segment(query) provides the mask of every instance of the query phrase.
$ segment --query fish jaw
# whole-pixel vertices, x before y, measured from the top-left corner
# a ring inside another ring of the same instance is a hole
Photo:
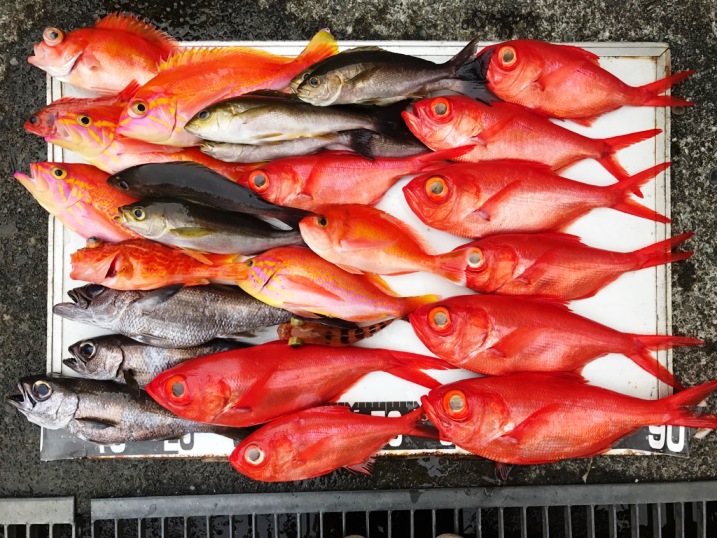
[[[76,395],[63,392],[55,392],[54,387],[48,398],[42,400],[33,393],[33,388],[37,382],[41,382],[52,387],[51,380],[45,376],[41,375],[21,379],[18,383],[18,393],[9,395],[6,401],[26,417],[28,421],[48,429],[56,429],[65,428],[73,418],[79,404],[79,399]]]
[[[28,58],[29,63],[41,69],[56,78],[62,80],[68,77],[72,71],[83,52],[83,49],[77,50],[73,47],[61,45],[57,47],[51,47],[41,41],[34,46],[34,55]]]

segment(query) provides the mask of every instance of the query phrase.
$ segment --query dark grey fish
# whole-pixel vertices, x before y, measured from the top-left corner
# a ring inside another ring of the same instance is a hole
[[[308,103],[318,106],[345,104],[368,104],[385,105],[409,98],[413,99],[427,96],[431,92],[442,90],[451,90],[479,98],[484,97],[485,83],[478,76],[474,67],[475,58],[478,51],[478,39],[474,39],[448,62],[438,64],[412,56],[391,52],[375,47],[362,47],[342,52],[319,62],[295,77],[291,84],[300,99]]]
[[[167,349],[139,343],[132,339],[122,335],[105,335],[76,342],[67,349],[74,357],[63,360],[63,363],[86,379],[110,380],[123,384],[136,384],[143,388],[158,374],[184,361],[198,357],[245,347],[247,344],[225,340],[214,340],[204,345],[181,349]]]
[[[179,199],[149,199],[119,208],[116,220],[124,226],[144,237],[161,243],[186,249],[221,254],[240,254],[247,255],[259,253],[277,247],[304,244],[299,230],[279,230],[264,221],[248,215],[221,210]]]
[[[8,396],[7,401],[33,423],[49,429],[65,429],[82,439],[101,444],[110,444],[154,440],[175,439],[192,432],[205,432],[216,433],[238,439],[245,437],[251,430],[220,427],[179,418],[155,402],[146,392],[108,381],[55,377],[44,374],[22,378],[18,384],[19,393]]]
[[[127,336],[142,343],[167,348],[187,348],[204,344],[216,338],[237,339],[251,337],[256,330],[290,321],[292,315],[284,310],[270,306],[254,298],[237,288],[218,286],[200,286],[184,287],[177,285],[150,291],[123,291],[113,290],[100,285],[91,284],[68,291],[73,303],[61,303],[53,306],[53,313],[74,321],[95,325]]]

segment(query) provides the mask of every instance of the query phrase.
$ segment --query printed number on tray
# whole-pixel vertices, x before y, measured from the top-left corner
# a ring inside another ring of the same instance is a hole
[[[674,452],[681,452],[685,446],[685,428],[681,426],[677,427],[661,425],[663,426],[649,426],[648,442],[651,448],[658,450],[662,450],[666,446],[669,451]],[[677,430],[677,440],[675,440],[674,430]]]

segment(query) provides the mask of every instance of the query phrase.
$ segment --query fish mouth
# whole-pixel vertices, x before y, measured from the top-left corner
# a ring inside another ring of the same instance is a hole
[[[443,434],[449,430],[451,424],[441,419],[436,412],[434,407],[429,401],[427,396],[423,395],[425,396],[421,396],[421,405],[425,413],[432,424]]]
[[[420,120],[417,113],[414,112],[414,107],[412,106],[408,109],[401,112],[401,116],[402,116],[410,131],[415,135],[419,134],[421,133],[420,126]]]
[[[34,48],[34,56],[29,56],[28,61],[29,63],[43,70],[52,76],[58,78],[67,77],[73,69],[77,61],[83,53],[80,51],[71,57],[63,64],[55,66],[43,63],[47,56],[42,48],[36,45]]]
[[[402,190],[407,203],[411,209],[421,207],[421,205],[416,194],[413,191],[411,187],[412,181],[404,186]]]
[[[34,402],[25,388],[22,383],[18,383],[18,393],[7,395],[6,402],[19,411],[25,414],[33,409]]]
[[[492,58],[495,52],[495,46],[490,46],[492,47],[487,47],[476,56],[475,62],[476,72],[481,82],[487,82],[487,77],[489,65]]]
[[[85,364],[79,360],[75,357],[71,357],[62,360],[62,363],[70,368],[74,371],[80,373],[82,372],[82,366]]]

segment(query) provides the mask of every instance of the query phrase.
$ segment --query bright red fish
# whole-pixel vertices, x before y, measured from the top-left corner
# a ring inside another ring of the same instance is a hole
[[[579,47],[554,44],[535,40],[521,39],[501,43],[487,47],[478,55],[479,74],[487,80],[489,89],[497,96],[506,101],[519,104],[551,117],[570,119],[588,126],[600,115],[624,106],[691,106],[691,102],[670,96],[660,95],[695,71],[685,71],[639,87],[629,86],[600,66],[598,56]]]
[[[50,27],[43,31],[43,41],[34,45],[34,54],[27,61],[62,81],[81,88],[104,94],[113,94],[119,92],[133,80],[143,84],[157,75],[159,63],[169,57],[171,53],[180,49],[176,41],[147,23],[130,14],[115,13],[107,16],[91,27],[74,30],[66,34],[61,29]]]
[[[328,151],[318,154],[280,159],[258,166],[237,182],[250,188],[266,200],[279,205],[314,211],[327,204],[354,204],[371,205],[376,204],[390,187],[403,176],[417,173],[428,165],[452,159],[467,152],[470,148],[452,148],[445,151],[428,153],[402,158],[376,158],[372,160],[350,152]]]
[[[501,375],[530,371],[553,372],[557,371],[578,372],[589,362],[610,353],[619,353],[625,355],[646,371],[673,387],[682,388],[670,372],[651,355],[650,350],[662,350],[679,346],[700,345],[705,342],[694,338],[657,335],[642,335],[623,333],[573,313],[562,303],[554,300],[494,295],[468,295],[448,298],[438,303],[421,307],[409,315],[410,322],[416,334],[429,350],[455,366],[486,375]]]
[[[108,186],[106,182],[108,174],[90,165],[71,163],[38,162],[30,165],[30,177],[18,171],[13,175],[48,212],[59,219],[63,225],[86,239],[90,237],[96,237],[105,241],[114,242],[140,237],[114,220],[118,207],[138,200]]]
[[[483,293],[496,293],[508,295],[527,295],[547,297],[566,301],[590,297],[625,273],[689,258],[693,252],[670,252],[673,248],[692,237],[693,233],[685,233],[632,252],[615,252],[589,247],[573,235],[557,233],[536,234],[504,234],[487,237],[457,248],[454,253],[461,252],[464,257],[465,279],[462,283],[471,289]]]
[[[416,215],[426,224],[459,236],[477,238],[500,233],[534,233],[560,230],[581,216],[598,207],[608,207],[643,218],[665,223],[671,220],[635,202],[628,195],[668,167],[670,163],[663,163],[636,174],[629,179],[606,187],[595,186],[567,179],[557,175],[543,165],[512,161],[487,161],[489,162],[452,164],[415,177],[403,189],[408,204]]]
[[[370,416],[354,413],[344,406],[328,406],[310,409],[279,418],[264,426],[244,439],[234,450],[228,460],[237,471],[255,480],[270,482],[301,480],[320,476],[344,467],[356,472],[369,474],[373,463],[373,455],[397,435],[409,435],[432,438],[436,438],[436,430],[420,423],[424,420],[423,412],[420,408],[398,418]]]
[[[472,145],[474,149],[455,160],[474,162],[512,159],[542,163],[554,170],[558,170],[584,159],[595,159],[618,180],[625,180],[630,176],[618,161],[616,151],[660,134],[661,129],[654,129],[603,139],[595,139],[580,135],[518,105],[496,101],[486,104],[463,96],[457,95],[425,99],[412,105],[413,112],[404,111],[403,116],[414,135],[431,149],[438,150],[459,146]]]
[[[473,378],[441,386],[420,399],[431,421],[440,431],[441,437],[470,452],[495,461],[510,464],[535,464],[552,462],[568,458],[591,457],[605,453],[620,439],[644,426],[664,424],[697,428],[717,429],[717,415],[703,414],[693,408],[717,388],[717,379],[660,400],[642,400],[583,383],[580,378],[569,374],[550,374],[526,373],[495,377]]]
[[[271,343],[210,355],[190,360],[157,375],[146,389],[155,401],[180,417],[201,422],[231,426],[253,426],[304,409],[335,401],[352,386],[369,372],[384,371],[429,388],[436,388],[440,383],[420,370],[425,369],[446,369],[452,367],[439,359],[391,350],[348,347],[306,346],[294,349],[283,342]]]

